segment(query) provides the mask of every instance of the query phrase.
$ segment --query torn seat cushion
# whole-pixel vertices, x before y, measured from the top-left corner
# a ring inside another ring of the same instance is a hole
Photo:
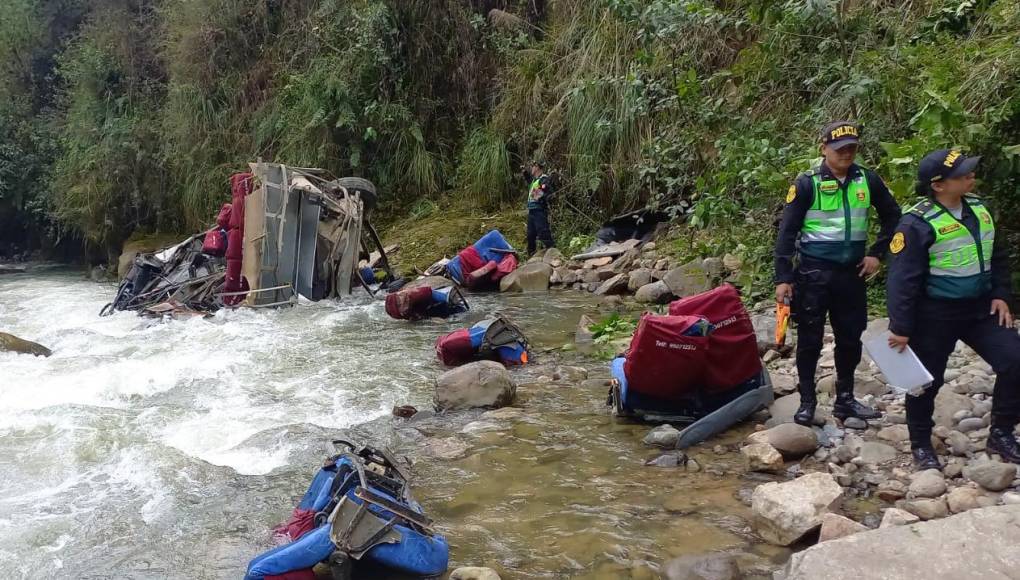
[[[688,336],[697,327],[705,323],[704,318],[697,316],[669,316],[645,314],[640,321],[627,353],[624,369],[631,391],[667,401],[681,401],[695,396],[704,382],[710,338],[706,336]]]
[[[706,393],[719,393],[743,384],[761,371],[762,365],[759,356],[755,332],[749,315],[743,305],[738,292],[732,285],[725,284],[710,291],[694,295],[672,302],[669,307],[669,314],[676,316],[694,315],[703,316],[715,327],[710,336],[704,387]]]
[[[472,337],[469,329],[461,329],[443,336],[438,339],[435,346],[438,357],[443,364],[447,366],[456,366],[470,362],[474,360],[476,352],[476,348],[472,343]]]
[[[428,308],[433,304],[433,289],[427,286],[420,287],[389,294],[385,300],[385,308],[388,315],[393,318],[403,320],[416,320],[426,317]]]

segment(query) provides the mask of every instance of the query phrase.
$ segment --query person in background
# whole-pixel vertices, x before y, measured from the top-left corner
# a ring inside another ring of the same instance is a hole
[[[852,417],[868,420],[881,417],[879,412],[858,402],[854,395],[854,374],[862,356],[861,336],[867,325],[866,278],[878,272],[900,215],[900,207],[877,174],[856,164],[860,133],[857,124],[838,120],[823,128],[820,139],[823,158],[820,165],[800,175],[788,191],[775,250],[776,303],[791,303],[792,318],[798,324],[797,364],[800,405],[794,417],[796,423],[810,426],[813,421],[817,403],[815,377],[822,346],[827,316],[831,323],[835,338],[836,397],[832,415],[841,420]],[[875,243],[868,249],[869,211],[873,205],[877,209],[881,228]],[[799,264],[794,268],[794,257],[799,254]]]
[[[553,192],[550,178],[545,172],[545,163],[541,160],[531,161],[530,168],[524,170],[524,177],[529,183],[529,187],[527,203],[528,216],[527,223],[527,250],[529,255],[533,255],[537,248],[537,242],[541,241],[545,249],[555,247],[548,216],[549,210],[548,202]]]
[[[926,156],[919,165],[917,194],[928,196],[905,213],[890,244],[892,258],[887,287],[891,347],[902,352],[908,344],[935,380],[921,395],[906,397],[906,415],[914,461],[919,470],[943,468],[931,442],[936,394],[943,383],[948,360],[959,339],[972,348],[996,371],[990,427],[986,448],[988,453],[998,453],[1007,462],[1020,463],[1020,446],[1013,434],[1020,417],[1020,336],[1014,328],[1009,304],[1011,289],[1008,255],[1003,236],[997,236],[995,221],[982,199],[972,194],[979,157],[969,157],[956,150],[941,149]]]

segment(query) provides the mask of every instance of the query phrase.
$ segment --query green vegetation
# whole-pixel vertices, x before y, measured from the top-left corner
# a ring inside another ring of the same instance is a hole
[[[553,222],[561,241],[592,233],[596,223],[617,212],[650,203],[688,221],[665,248],[680,258],[731,253],[742,258],[756,294],[767,292],[775,219],[790,181],[816,157],[816,129],[833,118],[859,119],[865,130],[864,162],[880,172],[902,202],[910,201],[916,161],[930,149],[956,145],[983,156],[981,192],[993,200],[1005,229],[1016,236],[1020,223],[1020,0],[922,0],[916,3],[869,0],[547,0],[266,0],[9,0],[0,16],[0,212],[4,241],[72,236],[112,250],[134,231],[200,229],[226,197],[226,177],[257,157],[369,177],[386,193],[381,215],[404,230],[464,207],[474,217],[517,212],[525,192],[517,167],[539,154],[561,175]]]

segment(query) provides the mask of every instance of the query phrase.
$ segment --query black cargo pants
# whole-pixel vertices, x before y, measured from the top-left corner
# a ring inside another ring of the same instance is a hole
[[[934,378],[932,386],[919,396],[907,395],[906,400],[906,416],[912,447],[930,447],[933,427],[933,415],[936,395],[943,384],[948,359],[955,348],[957,340],[962,340],[990,365],[997,376],[993,391],[992,424],[1013,428],[1020,418],[1020,337],[1016,330],[998,325],[997,315],[967,320],[947,320],[934,317],[918,317],[914,333],[909,339],[909,345]]]
[[[551,248],[555,246],[550,227],[548,215],[548,210],[544,208],[533,208],[528,210],[527,229],[527,250],[529,254],[534,254],[536,250],[536,240],[541,242],[546,249]]]
[[[827,316],[833,329],[835,340],[835,365],[838,379],[842,386],[852,391],[855,369],[861,360],[862,352],[861,336],[867,325],[867,301],[865,280],[858,275],[858,268],[853,266],[830,268],[800,268],[796,271],[791,312],[798,329],[796,359],[799,382],[803,389],[813,389],[819,359],[823,344],[825,326]]]

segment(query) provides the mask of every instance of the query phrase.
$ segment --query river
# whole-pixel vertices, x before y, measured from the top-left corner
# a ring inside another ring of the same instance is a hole
[[[285,519],[329,449],[328,441],[345,430],[387,445],[414,461],[414,493],[450,540],[452,565],[481,565],[495,567],[505,578],[655,578],[658,564],[672,556],[724,549],[737,551],[749,570],[763,573],[788,555],[755,542],[748,526],[749,511],[736,497],[754,483],[740,479],[738,453],[716,454],[711,446],[739,442],[739,432],[693,451],[705,469],[698,474],[643,466],[654,453],[640,444],[648,427],[615,420],[604,413],[604,390],[550,382],[550,360],[590,367],[593,377],[605,376],[605,364],[558,350],[570,340],[581,313],[596,310],[590,297],[566,292],[545,296],[471,296],[472,312],[458,320],[409,324],[388,319],[380,302],[361,296],[344,303],[322,302],[273,311],[225,310],[210,319],[159,323],[124,312],[102,319],[96,313],[114,296],[114,286],[86,281],[78,271],[37,265],[30,273],[0,276],[0,329],[52,348],[49,359],[0,352],[0,578],[240,578],[249,558],[272,546],[268,529]],[[458,433],[477,413],[403,420],[390,417],[394,404],[430,408],[432,381],[441,370],[432,348],[436,337],[495,311],[506,313],[526,330],[536,348],[537,365],[515,372],[524,416],[476,434]],[[457,436],[471,445],[466,457],[448,462],[417,454],[426,437]]]

